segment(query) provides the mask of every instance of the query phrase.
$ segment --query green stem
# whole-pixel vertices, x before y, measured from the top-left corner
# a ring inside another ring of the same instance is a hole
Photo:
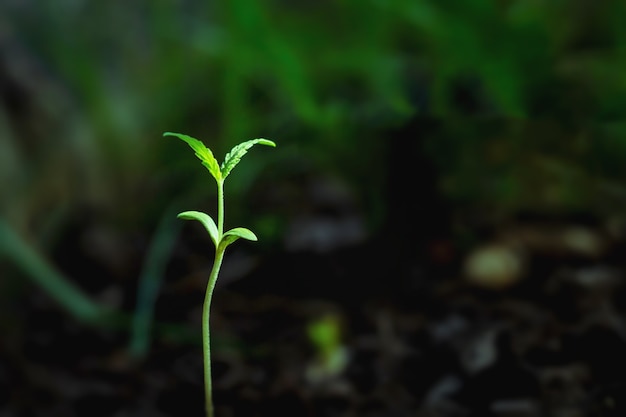
[[[210,309],[213,291],[218,277],[225,251],[225,247],[219,244],[223,236],[224,220],[224,184],[223,180],[217,180],[218,190],[218,239],[213,266],[208,280],[203,307],[202,322],[203,355],[204,363],[205,397],[207,417],[214,417],[212,395],[211,359],[210,344]]]
[[[213,267],[210,274],[206,290],[203,307],[202,322],[202,333],[203,349],[204,369],[205,391],[205,396],[207,417],[213,417],[212,385],[211,370],[210,335],[209,329],[210,317],[210,307],[213,292],[225,252],[223,248],[218,248],[216,251]]]
[[[217,197],[218,201],[218,233],[219,239],[220,241],[224,230],[224,182],[225,181],[221,180],[217,182],[218,184],[218,193]]]

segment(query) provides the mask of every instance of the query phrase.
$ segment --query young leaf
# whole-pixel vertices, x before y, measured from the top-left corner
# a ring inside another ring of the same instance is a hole
[[[217,249],[218,243],[218,236],[219,234],[218,229],[213,219],[207,214],[202,212],[196,211],[186,211],[178,214],[177,217],[182,219],[189,220],[196,220],[202,223],[205,228],[208,232]]]
[[[222,178],[226,178],[233,168],[238,164],[241,159],[247,152],[250,148],[256,144],[259,144],[273,147],[277,146],[273,141],[265,139],[259,138],[247,141],[235,146],[230,152],[226,154],[224,161],[221,166],[221,172]]]
[[[222,175],[218,163],[211,150],[204,145],[201,141],[187,135],[170,132],[165,132],[162,136],[174,136],[186,142],[194,151],[196,156],[201,160],[203,165],[207,168],[213,177],[218,181],[222,180]]]
[[[224,248],[240,238],[247,239],[247,240],[256,241],[258,240],[256,236],[253,232],[245,228],[239,227],[230,230],[224,233],[221,240],[220,245],[224,245]]]

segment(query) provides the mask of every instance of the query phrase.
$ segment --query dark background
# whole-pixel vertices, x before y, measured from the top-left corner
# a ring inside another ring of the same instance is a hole
[[[624,249],[626,241],[626,5],[620,1],[411,1],[407,0],[337,1],[53,1],[2,0],[0,10],[0,416],[201,416],[203,400],[200,314],[206,280],[212,264],[212,242],[199,224],[175,219],[180,210],[216,211],[214,181],[184,143],[161,134],[168,130],[195,136],[212,149],[219,161],[237,143],[260,136],[276,141],[278,148],[254,147],[226,181],[226,227],[247,226],[259,236],[259,242],[240,241],[229,247],[215,293],[212,312],[214,395],[218,416],[262,416],[280,413],[298,416],[622,416],[626,405]]]

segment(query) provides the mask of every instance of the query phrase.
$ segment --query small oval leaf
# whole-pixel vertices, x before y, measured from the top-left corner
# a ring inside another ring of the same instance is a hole
[[[208,232],[214,244],[217,249],[218,243],[218,236],[219,234],[218,229],[213,219],[207,214],[202,212],[196,211],[186,211],[178,214],[177,217],[182,219],[189,220],[196,220],[202,223],[205,228]]]
[[[224,233],[220,242],[220,245],[223,245],[225,247],[229,245],[240,238],[252,241],[257,241],[258,239],[256,235],[250,230],[246,228],[239,227],[230,230]]]
[[[203,166],[207,168],[218,183],[222,178],[220,167],[211,150],[204,145],[201,141],[190,136],[182,134],[170,132],[165,132],[162,136],[174,136],[184,141],[194,150],[195,154],[201,161]]]
[[[259,144],[267,146],[276,147],[276,144],[272,141],[267,139],[259,138],[241,143],[232,148],[230,152],[226,154],[224,161],[221,166],[221,172],[222,178],[226,178],[232,170],[239,162],[242,158],[253,145]]]

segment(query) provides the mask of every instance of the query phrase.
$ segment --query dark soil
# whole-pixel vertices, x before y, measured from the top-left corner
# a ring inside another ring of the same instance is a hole
[[[243,243],[227,255],[223,280],[215,291],[212,317],[214,398],[218,416],[416,416],[626,416],[626,372],[623,309],[626,293],[623,281],[622,247],[616,240],[596,259],[542,248],[526,259],[525,273],[512,284],[494,289],[464,279],[461,258],[450,242],[431,242],[431,255],[447,247],[447,256],[424,256],[428,243],[413,258],[396,256],[393,246],[381,247],[382,237],[327,251],[302,250],[252,254]],[[34,416],[203,416],[203,385],[199,319],[205,273],[211,259],[201,262],[183,239],[174,253],[156,308],[157,320],[176,322],[196,335],[190,339],[156,336],[147,356],[139,361],[128,354],[128,333],[95,327],[75,321],[36,288],[9,310],[20,316],[3,334],[0,368],[0,417]],[[316,351],[306,332],[309,323],[331,313],[340,325],[347,361],[341,370],[313,379],[307,371],[315,362]],[[121,301],[122,308],[133,301]]]
[[[291,416],[418,417],[602,417],[626,415],[625,250],[624,229],[589,216],[520,215],[503,223],[485,224],[488,213],[465,222],[465,235],[451,232],[454,216],[435,190],[437,176],[412,140],[438,127],[421,121],[389,143],[386,210],[379,233],[368,235],[356,208],[340,187],[314,176],[275,189],[288,191],[284,197],[260,194],[258,200],[304,201],[304,211],[286,212],[283,241],[266,246],[238,242],[228,251],[214,295],[211,317],[214,399],[218,417]],[[171,254],[156,305],[155,321],[176,324],[176,332],[155,331],[147,355],[139,358],[129,354],[129,331],[86,324],[67,314],[39,288],[17,280],[3,282],[14,296],[4,298],[0,357],[0,417],[203,416],[204,395],[200,321],[204,288],[211,265],[210,242],[200,229],[186,224]],[[147,233],[115,232],[97,215],[75,218],[54,246],[50,261],[98,301],[132,314],[135,304],[138,278],[150,239]],[[314,346],[307,331],[310,324],[330,315],[341,331],[341,339],[334,352],[344,352],[344,363],[332,369],[319,366],[320,350]],[[501,271],[468,269],[466,260],[489,248],[492,260],[509,265]],[[406,177],[421,196],[418,203],[407,192]],[[454,218],[457,229],[463,218]]]

